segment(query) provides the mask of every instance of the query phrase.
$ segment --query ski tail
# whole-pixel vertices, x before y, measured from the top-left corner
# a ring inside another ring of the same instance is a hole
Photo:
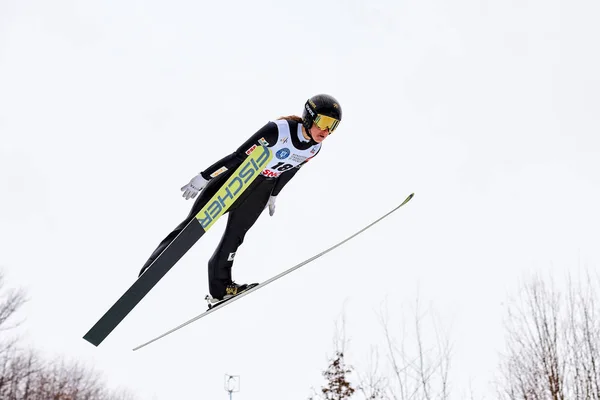
[[[273,156],[271,151],[265,146],[260,146],[253,150],[249,155],[207,203],[176,237],[133,284],[96,323],[83,337],[87,341],[96,346],[100,344],[166,274],[228,209],[256,178],[268,164]]]

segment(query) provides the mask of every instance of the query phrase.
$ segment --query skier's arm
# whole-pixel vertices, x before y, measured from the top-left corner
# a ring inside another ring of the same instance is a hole
[[[275,210],[275,204],[277,196],[283,188],[292,178],[299,170],[299,168],[304,164],[300,164],[295,168],[284,172],[278,177],[269,199],[267,205],[269,209],[269,215],[273,217]]]
[[[308,161],[316,156],[319,152],[321,148],[314,154],[314,155],[303,162],[296,167],[281,174],[277,179],[277,181],[272,191],[271,196],[277,196],[281,191],[286,184],[292,179],[302,166],[304,166]]]
[[[278,177],[274,187],[271,193],[271,196],[276,196],[280,193],[283,188],[293,177],[299,170],[302,164],[290,170],[283,173]]]
[[[248,152],[255,146],[260,146],[263,140],[267,142],[269,147],[273,146],[276,142],[278,137],[278,130],[277,125],[273,122],[269,122],[255,133],[234,152],[216,162],[200,173],[204,179],[209,180],[223,171],[237,168],[247,156]]]

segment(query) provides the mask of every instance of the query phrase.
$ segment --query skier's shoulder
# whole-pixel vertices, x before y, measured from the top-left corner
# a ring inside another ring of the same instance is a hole
[[[284,127],[286,123],[287,125],[292,132],[298,129],[298,124],[302,122],[301,118],[296,116],[287,116],[285,117],[280,117],[277,121],[277,123],[283,125]]]
[[[302,123],[302,118],[294,115],[288,116],[283,116],[272,122],[276,124],[279,129],[289,129],[289,132],[296,132],[300,123]]]
[[[276,122],[273,120],[269,120],[257,131],[251,136],[250,141],[267,146],[271,146],[272,144],[276,142],[279,134],[279,129]]]
[[[297,132],[299,124],[302,122],[301,118],[296,116],[285,116],[270,120],[263,125],[253,136],[256,141],[260,140],[261,144],[271,147],[277,142],[281,133],[287,134],[287,133],[291,134]]]

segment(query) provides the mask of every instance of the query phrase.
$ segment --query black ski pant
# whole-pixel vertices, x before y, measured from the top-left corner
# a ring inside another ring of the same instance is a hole
[[[208,272],[209,292],[213,297],[222,298],[225,293],[226,286],[232,282],[232,267],[235,254],[242,243],[247,232],[257,220],[267,204],[276,181],[259,175],[231,206],[227,212],[227,224],[219,244],[208,263]],[[198,196],[188,216],[169,234],[163,240],[154,251],[140,271],[140,276],[197,214],[213,196],[225,181],[225,179],[214,179],[209,182],[206,187]]]

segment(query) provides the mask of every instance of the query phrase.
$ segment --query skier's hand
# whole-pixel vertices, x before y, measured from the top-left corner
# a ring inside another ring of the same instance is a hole
[[[195,198],[200,191],[205,187],[208,182],[207,180],[203,178],[201,174],[196,175],[191,181],[180,189],[184,192],[182,196],[187,200],[191,198]]]
[[[268,203],[269,213],[270,216],[274,216],[273,215],[275,211],[275,206],[276,196],[270,196]]]

